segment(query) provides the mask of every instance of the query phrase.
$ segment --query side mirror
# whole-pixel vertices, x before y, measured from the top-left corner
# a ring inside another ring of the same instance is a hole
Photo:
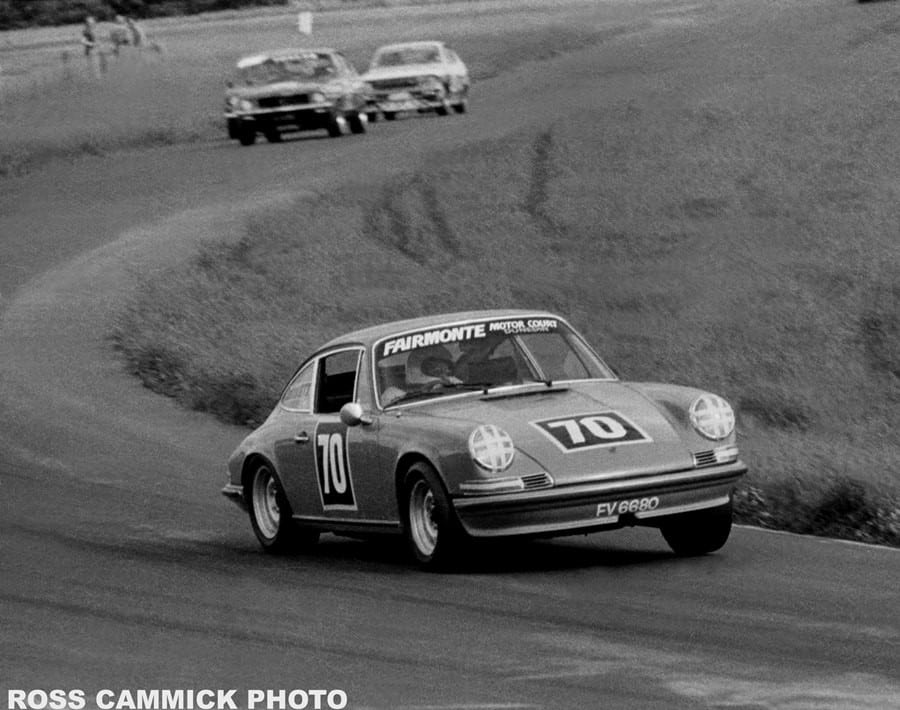
[[[357,402],[348,402],[340,409],[340,420],[349,427],[353,427],[361,424],[366,425],[372,423],[372,419],[364,413],[362,406]]]

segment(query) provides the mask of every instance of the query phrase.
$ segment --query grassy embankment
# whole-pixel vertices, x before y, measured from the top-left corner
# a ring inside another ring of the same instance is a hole
[[[121,319],[115,339],[131,366],[148,386],[230,421],[252,424],[262,419],[297,360],[323,339],[357,325],[438,310],[509,305],[544,307],[565,312],[627,377],[703,385],[726,396],[738,407],[743,455],[752,469],[736,500],[741,519],[775,527],[900,545],[897,420],[900,397],[900,287],[898,283],[898,140],[890,119],[897,114],[896,71],[884,70],[893,30],[887,25],[838,44],[806,42],[795,62],[762,71],[727,71],[729,63],[754,54],[723,45],[728,58],[694,55],[693,62],[724,69],[698,93],[697,75],[674,63],[653,78],[672,102],[645,91],[629,102],[612,102],[590,114],[564,116],[544,127],[428,161],[430,166],[378,187],[349,186],[337,195],[248,219],[245,238],[235,246],[210,246],[174,275],[144,285]],[[160,115],[183,98],[182,112],[168,112],[161,136],[142,135],[144,123],[121,127],[131,107],[111,88],[112,125],[80,123],[47,136],[51,157],[84,151],[84,136],[96,138],[98,149],[221,136],[206,99],[218,95],[222,55],[212,54],[188,73],[170,64],[159,89]],[[550,27],[537,32],[457,41],[478,76],[494,75],[526,57],[551,54],[544,48],[596,40],[584,31]],[[147,96],[161,76],[139,65],[131,90]],[[351,284],[338,304],[329,296],[335,283]],[[59,101],[95,103],[76,91]],[[350,55],[359,60],[370,48],[354,47]],[[309,225],[298,241],[296,224]],[[108,91],[91,83],[87,92]]]
[[[544,307],[566,313],[628,378],[702,385],[729,398],[739,411],[742,451],[752,470],[736,498],[740,520],[791,530],[900,545],[900,487],[896,478],[900,449],[896,429],[900,400],[900,284],[898,280],[898,185],[895,80],[888,71],[855,81],[866,60],[853,61],[855,47],[847,44],[841,56],[814,55],[819,62],[797,62],[805,76],[736,77],[695,101],[615,103],[587,115],[563,116],[552,125],[429,161],[430,166],[376,188],[348,187],[340,194],[249,219],[244,240],[234,246],[209,246],[177,276],[146,284],[122,318],[117,340],[133,369],[150,387],[233,422],[259,423],[299,358],[324,339],[354,326],[435,311],[509,305]],[[686,80],[674,66],[660,82],[671,88]],[[348,284],[335,301],[333,283]],[[309,226],[297,240],[295,224]]]

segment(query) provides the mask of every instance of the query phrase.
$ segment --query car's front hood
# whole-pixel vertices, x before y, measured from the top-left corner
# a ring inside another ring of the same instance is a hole
[[[505,430],[512,438],[517,450],[537,461],[560,484],[579,482],[588,478],[601,478],[644,474],[656,471],[688,468],[693,466],[693,458],[682,438],[652,401],[639,392],[620,382],[585,382],[549,387],[543,385],[489,393],[477,398],[469,397],[438,403],[429,408],[432,414],[470,420],[474,423],[494,424]]]
[[[438,64],[416,64],[393,67],[382,67],[371,69],[362,76],[365,81],[373,81],[397,79],[426,76],[440,76],[446,73],[446,68]]]
[[[255,86],[232,87],[228,92],[229,96],[233,96],[242,99],[255,99],[274,96],[290,96],[324,90],[324,85],[319,83],[311,82],[284,81],[275,83]]]

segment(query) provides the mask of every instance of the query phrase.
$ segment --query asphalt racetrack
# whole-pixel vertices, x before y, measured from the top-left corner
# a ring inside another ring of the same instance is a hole
[[[464,574],[426,574],[411,567],[399,544],[362,542],[327,536],[311,554],[278,559],[261,554],[245,516],[220,495],[226,458],[244,433],[151,394],[125,373],[105,340],[111,316],[138,276],[189,256],[203,239],[236,236],[246,210],[351,180],[373,181],[417,162],[433,148],[449,148],[553,119],[555,112],[627,95],[629,79],[662,48],[676,52],[699,27],[712,31],[747,13],[784,11],[789,2],[692,4],[679,0],[667,3],[608,3],[611,24],[622,29],[607,42],[475,84],[471,113],[437,123],[427,119],[378,124],[364,137],[335,140],[308,138],[244,149],[227,140],[81,161],[3,182],[0,202],[0,691],[42,689],[82,689],[91,708],[99,690],[234,689],[242,707],[247,690],[340,689],[352,708],[451,710],[740,708],[745,709],[900,708],[900,555],[894,550],[738,528],[722,552],[701,559],[677,560],[655,530],[636,530],[493,549]],[[620,68],[598,79],[597,66]]]

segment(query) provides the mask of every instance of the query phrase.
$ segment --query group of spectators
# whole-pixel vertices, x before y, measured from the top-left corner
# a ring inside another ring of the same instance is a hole
[[[118,54],[121,47],[126,46],[140,47],[146,43],[146,35],[138,23],[132,18],[121,15],[117,15],[108,36],[113,54]],[[96,18],[89,14],[85,19],[82,31],[82,43],[86,57],[91,57],[98,49],[99,36]]]

